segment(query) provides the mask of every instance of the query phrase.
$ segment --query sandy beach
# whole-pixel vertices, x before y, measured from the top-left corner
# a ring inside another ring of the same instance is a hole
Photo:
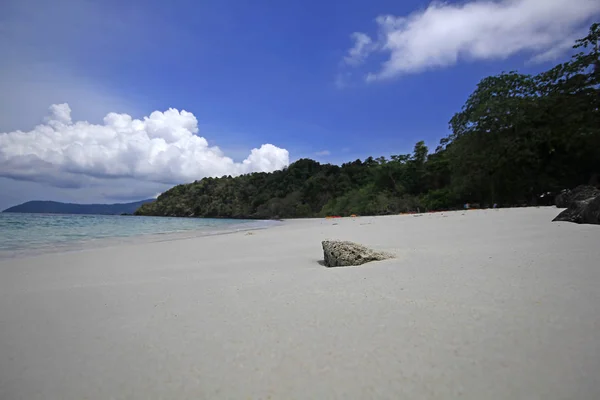
[[[198,238],[139,243],[0,261],[0,399],[455,399],[600,399],[600,226],[549,222],[560,212],[555,208],[526,208],[360,218],[295,220],[269,229]],[[320,241],[326,239],[350,240],[395,254],[397,258],[356,267],[326,268],[319,263],[323,256]]]

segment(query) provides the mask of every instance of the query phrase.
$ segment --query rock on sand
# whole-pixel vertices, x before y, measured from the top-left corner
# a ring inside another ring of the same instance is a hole
[[[356,243],[345,241],[331,241],[327,240],[322,242],[324,254],[324,259],[326,267],[351,266],[361,265],[368,262],[377,261],[393,258],[390,254],[375,251],[364,246]]]
[[[600,190],[593,187],[580,186],[572,191],[568,201],[568,208],[560,213],[553,221],[561,221],[572,222],[582,224],[600,224]]]

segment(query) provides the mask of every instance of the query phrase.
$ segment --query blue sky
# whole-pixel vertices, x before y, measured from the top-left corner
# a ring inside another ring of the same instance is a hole
[[[335,164],[359,158],[410,152],[415,142],[424,139],[432,151],[448,130],[448,120],[457,112],[481,78],[508,70],[535,73],[568,58],[573,39],[583,36],[600,11],[600,4],[591,0],[522,0],[447,2],[374,0],[370,1],[258,1],[236,0],[204,1],[105,1],[66,0],[56,4],[42,0],[7,0],[0,7],[0,145],[0,208],[31,199],[109,202],[150,197],[176,183],[225,172],[235,174],[258,170],[273,170],[304,156]],[[160,134],[176,135],[172,141],[131,150],[135,123],[127,128],[104,127],[103,117],[111,111],[138,119],[173,108],[194,114],[198,131],[188,116],[160,114],[155,119],[162,128],[135,138],[140,144],[161,139]],[[71,112],[70,119],[48,118],[50,105],[68,103]],[[120,146],[97,144],[99,134],[114,134]],[[190,134],[205,138],[208,145],[192,140]],[[250,160],[250,149],[259,149]],[[72,150],[75,142],[84,150]],[[46,123],[46,130],[34,127]]]

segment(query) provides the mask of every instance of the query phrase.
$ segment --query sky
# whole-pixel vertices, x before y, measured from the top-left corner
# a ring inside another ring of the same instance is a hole
[[[599,0],[478,0],[434,2],[414,0],[213,0],[131,1],[103,0],[3,0],[0,4],[0,210],[30,200],[109,203],[134,201],[153,197],[173,186],[207,177],[277,170],[302,157],[337,164],[365,157],[409,153],[416,142],[423,139],[432,151],[449,132],[448,121],[460,109],[481,78],[512,70],[534,74],[566,60],[574,53],[571,47],[600,16]]]

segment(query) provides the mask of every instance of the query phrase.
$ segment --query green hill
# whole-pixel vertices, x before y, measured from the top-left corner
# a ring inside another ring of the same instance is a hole
[[[526,75],[515,72],[504,73],[481,80],[460,111],[449,120],[451,133],[440,141],[439,147],[431,155],[423,142],[416,143],[412,154],[358,160],[338,166],[320,164],[307,158],[297,161],[284,170],[271,173],[258,173],[236,177],[208,178],[185,185],[179,185],[160,195],[155,202],[143,205],[135,212],[140,215],[252,218],[280,218],[359,214],[370,215],[394,213],[406,211],[460,208],[465,203],[478,203],[482,205],[536,205],[543,193],[548,200],[548,193],[583,184],[597,184],[600,170],[600,55],[597,44],[600,36],[600,24],[593,24],[587,37],[576,42],[574,47],[580,51],[568,62],[536,75]]]

